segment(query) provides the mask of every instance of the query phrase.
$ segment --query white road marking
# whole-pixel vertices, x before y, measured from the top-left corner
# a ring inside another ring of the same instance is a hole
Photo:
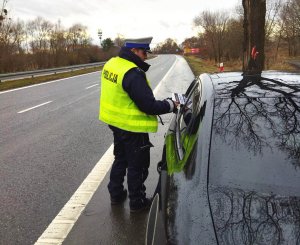
[[[111,167],[112,163],[114,159],[113,150],[113,145],[111,145],[104,155],[98,162],[89,174],[70,199],[65,205],[59,213],[40,237],[34,245],[58,244],[62,244],[62,243],[83,211],[107,173]]]
[[[23,87],[9,90],[1,92],[0,93],[1,94],[7,93],[20,90],[26,89],[38,86],[40,86],[53,83],[65,80],[75,78],[73,77],[77,77],[84,76],[90,74],[101,72],[102,71],[95,71],[97,72],[88,73],[80,75],[70,77],[56,80],[42,83],[37,84]]]
[[[112,165],[114,159],[113,150],[113,144],[112,144],[95,166],[73,195],[39,238],[35,244],[36,245],[61,245],[87,205],[90,200],[97,189],[102,182],[105,176],[110,169]],[[167,73],[153,91],[154,95],[157,93],[161,83],[167,76],[173,68],[174,66],[173,64]],[[177,63],[177,57],[174,63]]]
[[[43,103],[30,108],[17,112],[20,113],[20,114],[31,110],[42,106],[48,104],[52,102],[53,101],[50,101]]]
[[[87,89],[94,87],[94,86],[98,86],[98,84],[93,84],[95,85],[92,85],[88,87],[84,88]]]

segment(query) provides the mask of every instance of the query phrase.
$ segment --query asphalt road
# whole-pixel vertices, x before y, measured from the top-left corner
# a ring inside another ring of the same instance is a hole
[[[95,192],[92,198],[66,238],[62,244],[67,245],[98,244],[96,245],[140,245],[145,243],[147,219],[148,219],[148,212],[144,212],[137,214],[131,214],[129,208],[129,202],[128,197],[122,205],[110,206],[109,195],[106,187],[109,180],[109,172],[103,180]],[[184,93],[194,78],[193,74],[186,62],[182,57],[177,56],[176,60],[154,91],[156,98],[165,98],[170,96],[172,92]],[[157,163],[161,160],[166,131],[168,130],[169,122],[175,114],[169,113],[161,116],[162,120],[164,121],[164,125],[159,124],[158,132],[150,134],[150,140],[154,146],[151,150],[151,158],[149,171],[149,175],[145,183],[147,196],[152,197],[157,184],[158,178],[157,168]],[[54,228],[47,236],[44,236],[45,240],[51,238],[57,238]],[[56,224],[61,224],[65,221],[61,220]],[[69,207],[73,207],[71,204]]]
[[[96,72],[71,78],[3,93],[0,93],[0,209],[0,244],[6,245],[15,244],[33,244],[72,195],[94,166],[112,143],[112,136],[106,125],[98,121],[100,72]],[[176,60],[176,56],[160,56],[148,62],[152,65],[147,75],[154,88],[163,77]]]

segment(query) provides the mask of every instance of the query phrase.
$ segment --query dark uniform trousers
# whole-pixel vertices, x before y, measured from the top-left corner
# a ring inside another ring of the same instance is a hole
[[[109,128],[113,131],[114,141],[114,151],[115,159],[113,163],[110,175],[110,181],[108,185],[108,189],[112,198],[117,198],[121,195],[124,188],[123,184],[126,173],[127,168],[127,180],[130,202],[131,205],[137,202],[146,197],[146,188],[144,183],[148,176],[148,170],[150,163],[150,147],[154,146],[150,142],[148,133],[139,133],[129,132],[109,125]]]

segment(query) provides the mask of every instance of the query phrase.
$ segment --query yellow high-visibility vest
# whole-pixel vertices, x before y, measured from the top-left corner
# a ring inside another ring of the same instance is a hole
[[[126,72],[135,67],[138,67],[134,63],[119,57],[115,57],[108,61],[103,68],[101,78],[101,84],[100,107],[99,120],[100,120],[108,124],[127,131],[134,132],[156,132],[158,127],[157,117],[153,115],[148,115],[140,110],[132,100],[122,86],[123,78]],[[147,81],[148,85],[150,86],[148,79]]]

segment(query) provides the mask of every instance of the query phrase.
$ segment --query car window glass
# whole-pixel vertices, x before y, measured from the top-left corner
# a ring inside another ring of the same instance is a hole
[[[177,131],[178,129],[177,135],[178,139],[177,142],[180,153],[178,154],[181,160],[185,155],[190,153],[193,142],[195,141],[197,129],[194,127],[196,122],[195,120],[199,112],[199,105],[201,97],[201,83],[194,83],[192,89],[190,86],[189,89],[190,93],[186,93],[187,99],[185,105],[181,107],[178,116],[178,126]]]

